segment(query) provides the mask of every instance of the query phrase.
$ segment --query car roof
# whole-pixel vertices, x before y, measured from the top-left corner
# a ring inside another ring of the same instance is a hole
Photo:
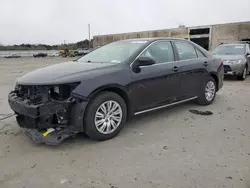
[[[226,43],[228,44],[224,43],[226,44],[222,44],[219,46],[228,46],[241,45],[242,46],[248,44],[246,43]]]
[[[119,40],[122,41],[146,41],[150,42],[151,40],[151,42],[159,40],[186,40],[182,38],[177,38],[163,37],[155,37],[153,38],[137,38],[129,39]]]

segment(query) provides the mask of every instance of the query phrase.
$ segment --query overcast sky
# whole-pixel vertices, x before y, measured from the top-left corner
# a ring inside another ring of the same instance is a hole
[[[158,29],[175,28],[181,23],[187,26],[191,26],[212,24],[243,21],[250,21],[250,0],[0,0],[0,43],[5,44],[11,44],[30,43],[35,44],[39,43],[56,44],[63,43],[65,39],[67,43],[80,41],[88,37],[88,23],[91,23],[91,37],[94,35],[127,32]]]

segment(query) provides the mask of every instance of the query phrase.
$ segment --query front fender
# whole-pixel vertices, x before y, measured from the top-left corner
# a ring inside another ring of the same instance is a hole
[[[92,95],[93,94],[102,90],[113,87],[114,88],[118,88],[122,90],[127,93],[128,93],[128,90],[126,86],[131,82],[131,77],[124,71],[125,72],[121,72],[103,77],[96,77],[96,78],[84,81],[82,81],[80,85],[79,85],[72,91],[72,95],[74,96],[78,96],[78,98],[84,99],[88,100]]]

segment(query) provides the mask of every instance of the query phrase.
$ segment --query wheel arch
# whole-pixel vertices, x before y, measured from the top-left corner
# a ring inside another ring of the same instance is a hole
[[[118,84],[107,84],[109,85],[105,85],[98,88],[91,92],[88,97],[89,101],[93,100],[94,98],[102,92],[106,92],[105,91],[109,92],[113,92],[119,95],[124,101],[127,107],[127,114],[129,115],[131,112],[131,104],[130,102],[128,93],[127,88],[124,87]]]
[[[209,75],[215,80],[216,84],[216,91],[218,91],[219,86],[219,82],[217,74],[213,72],[212,71]]]

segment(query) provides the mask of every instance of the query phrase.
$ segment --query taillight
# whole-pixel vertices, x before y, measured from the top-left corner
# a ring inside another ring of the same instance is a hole
[[[220,65],[223,65],[223,61],[222,60]]]

